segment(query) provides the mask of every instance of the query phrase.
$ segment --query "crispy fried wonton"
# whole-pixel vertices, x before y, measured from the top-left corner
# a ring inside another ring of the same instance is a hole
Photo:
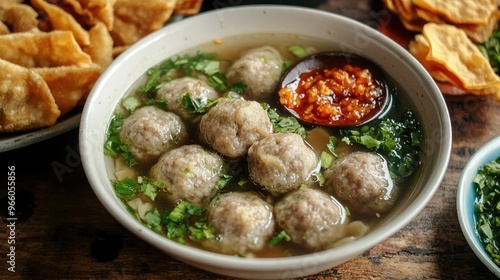
[[[60,112],[46,83],[39,74],[33,71],[24,67],[0,59],[0,99],[0,133],[5,132],[20,131],[39,128],[49,126],[54,124],[60,115]]]

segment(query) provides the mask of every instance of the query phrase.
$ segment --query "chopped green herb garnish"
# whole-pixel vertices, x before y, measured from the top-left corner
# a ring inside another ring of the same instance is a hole
[[[301,46],[297,45],[293,45],[288,48],[288,49],[294,56],[300,59],[301,58],[303,58],[309,55],[309,54],[306,49],[305,49]]]
[[[420,125],[411,111],[407,111],[401,120],[393,119],[395,118],[386,117],[376,124],[372,125],[366,125],[358,128],[347,130],[341,130],[340,133],[343,136],[342,141],[348,144],[358,143],[377,153],[381,154],[387,160],[391,174],[395,179],[399,179],[407,177],[414,173],[420,166],[419,150],[423,140],[423,135],[420,129]]]
[[[489,62],[491,66],[497,74],[500,74],[500,30],[498,30],[485,42],[482,44],[478,45],[478,47],[481,52],[484,56]]]
[[[157,209],[152,210],[154,211],[150,211],[145,214],[144,218],[146,227],[150,228],[151,229],[157,233],[161,234],[162,232],[162,228],[160,222],[161,222],[161,218],[159,213]]]
[[[335,159],[336,158],[329,153],[324,151],[322,151],[320,155],[321,164],[321,168],[324,170],[328,169],[332,164]]]
[[[332,166],[333,162],[338,156],[336,150],[339,143],[339,141],[336,136],[332,136],[328,137],[328,142],[325,147],[327,147],[329,152],[325,151],[321,151],[320,157],[321,161],[321,169],[325,170],[331,167]]]
[[[167,100],[163,99],[144,99],[145,105],[150,106],[154,106],[161,109],[166,109],[168,104]]]
[[[232,84],[231,90],[239,94],[241,94],[245,91],[248,86],[244,83],[243,82],[239,82],[237,83],[233,85]]]
[[[210,86],[221,92],[227,92],[226,78],[220,69],[220,62],[215,55],[207,53],[199,53],[193,56],[189,55],[185,55],[174,58],[168,59],[158,65],[151,68],[146,72],[147,78],[146,82],[138,88],[137,92],[144,96],[154,96],[156,92],[164,83],[169,81],[171,79],[166,75],[175,70],[181,70],[184,76],[194,77],[198,74],[202,74],[206,76]]]
[[[138,192],[142,193],[153,201],[155,200],[158,190],[164,187],[164,181],[157,181],[144,176],[139,176],[136,181],[128,177],[122,180],[113,180],[112,183],[114,187],[118,197],[124,202],[128,202],[134,199]]]
[[[108,128],[106,141],[104,145],[104,154],[115,158],[120,155],[123,159],[126,164],[130,166],[137,164],[134,156],[129,150],[127,144],[123,143],[119,135],[123,122],[123,117],[117,114],[115,114],[111,120]]]
[[[160,181],[154,180],[144,176],[139,176],[137,180],[137,181],[140,186],[140,191],[148,197],[153,201],[154,201],[158,193],[158,190],[164,188],[165,184],[163,181]]]
[[[217,103],[217,100],[209,100],[205,98],[199,98],[193,99],[189,93],[185,93],[179,98],[178,102],[182,104],[185,109],[191,114],[202,114],[206,113],[209,109]]]
[[[185,237],[189,233],[191,238],[198,240],[205,238],[211,238],[214,236],[205,219],[199,218],[191,227],[189,225],[193,216],[201,216],[205,210],[187,201],[181,201],[171,212],[165,211],[162,216],[161,221],[165,225],[167,238],[171,239],[183,244],[186,242]]]
[[[219,181],[216,183],[215,188],[218,190],[220,190],[224,188],[227,184],[233,177],[233,176],[225,174],[221,174]]]
[[[334,136],[329,136],[329,140],[327,144],[327,147],[330,152],[335,158],[339,156],[338,155],[336,152],[336,147],[338,146],[339,142],[339,140]]]
[[[307,133],[304,127],[293,117],[288,117],[280,116],[275,109],[271,108],[267,103],[262,103],[263,108],[265,109],[271,122],[273,126],[273,131],[276,133],[295,133],[299,135],[303,138],[307,137]]]
[[[484,245],[486,250],[497,266],[500,266],[500,156],[498,158],[480,167],[476,175],[473,180],[473,184],[476,194],[474,208],[476,219],[476,229],[478,236]]]
[[[269,246],[273,246],[277,244],[282,241],[291,241],[291,237],[283,230],[277,234],[267,243]]]
[[[124,99],[123,99],[122,103],[123,107],[129,111],[131,113],[132,113],[141,105],[141,101],[136,97],[134,96],[130,96]]]
[[[119,199],[120,198],[123,202],[127,202],[132,200],[137,197],[136,196],[136,192],[140,190],[141,188],[139,184],[137,182],[130,178],[126,178],[122,180],[114,180],[113,179],[112,184]]]
[[[192,239],[196,241],[199,240],[211,238],[214,238],[215,236],[213,232],[213,231],[208,224],[206,219],[201,219],[193,224],[195,225],[193,226],[189,226],[188,229],[190,233]]]
[[[249,182],[249,179],[245,177],[243,178],[242,178],[238,181],[238,185],[240,186],[244,186],[245,184]]]

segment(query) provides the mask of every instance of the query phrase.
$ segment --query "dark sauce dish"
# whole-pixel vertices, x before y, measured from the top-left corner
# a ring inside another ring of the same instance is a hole
[[[301,122],[315,126],[342,127],[356,127],[366,124],[383,116],[391,106],[392,100],[388,84],[380,67],[371,61],[361,56],[344,52],[322,52],[306,56],[289,67],[280,81],[278,95],[278,104]]]

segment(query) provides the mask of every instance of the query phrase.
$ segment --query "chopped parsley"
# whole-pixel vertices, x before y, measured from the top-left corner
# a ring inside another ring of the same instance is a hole
[[[269,240],[267,244],[270,246],[273,246],[283,241],[291,241],[291,237],[283,230],[282,230],[272,238]]]
[[[480,167],[476,175],[473,180],[473,186],[476,192],[476,196],[474,205],[474,209],[476,217],[476,231],[486,250],[496,265],[500,267],[500,156],[498,158]]]
[[[389,169],[393,178],[398,179],[405,178],[413,174],[420,167],[420,158],[419,153],[420,147],[423,141],[423,135],[420,129],[420,125],[412,112],[408,110],[400,120],[394,118],[386,117],[376,124],[372,125],[371,124],[348,130],[341,130],[340,133],[343,136],[342,141],[350,145],[357,143],[362,145],[369,149],[382,155],[388,161]]]
[[[329,140],[327,144],[327,147],[329,152],[325,151],[322,151],[320,155],[321,166],[322,170],[324,170],[328,169],[332,165],[336,158],[338,158],[338,154],[336,152],[336,148],[339,143],[339,140],[334,136],[329,136]]]
[[[196,206],[188,201],[182,201],[171,211],[164,211],[159,223],[166,228],[166,237],[182,244],[186,243],[185,239],[187,235],[194,240],[198,240],[206,238],[213,238],[214,236],[213,232],[204,218],[201,218],[205,210]],[[190,222],[193,217],[198,218],[194,223]]]
[[[193,99],[190,93],[184,93],[184,94],[180,96],[178,102],[182,104],[185,109],[191,114],[202,114],[206,113],[209,109],[217,103],[217,100],[211,100],[204,98],[197,98]]]
[[[231,86],[231,91],[235,92],[239,94],[241,94],[245,91],[248,86],[243,82],[239,82]]]
[[[322,151],[320,155],[321,167],[324,170],[328,169],[333,163],[335,159],[335,157],[329,153],[325,151]]]
[[[138,108],[142,105],[140,100],[137,97],[133,96],[129,96],[122,100],[122,106],[130,112],[132,113]]]
[[[161,215],[157,208],[155,208],[144,215],[144,219],[140,218],[136,210],[131,207],[128,203],[136,198],[139,193],[141,193],[154,201],[160,189],[164,188],[164,182],[154,180],[144,176],[139,176],[137,180],[126,178],[122,180],[113,180],[112,184],[115,190],[116,195],[125,205],[129,212],[146,226],[157,233],[165,236],[168,238],[184,244],[186,241],[186,236],[194,240],[198,240],[206,238],[213,238],[214,235],[206,220],[203,216],[205,209],[198,207],[192,203],[186,201],[182,201],[175,206],[171,211],[165,210]]]
[[[297,45],[293,45],[289,47],[288,46],[288,50],[296,57],[300,59],[301,58],[303,58],[309,55],[308,51],[301,46]]]
[[[500,30],[498,30],[485,42],[482,44],[478,45],[478,47],[481,52],[484,56],[489,62],[491,66],[497,74],[500,74]]]
[[[126,178],[122,180],[113,180],[112,184],[118,197],[121,200],[126,203],[136,198],[136,193],[141,192],[153,201],[154,201],[158,193],[158,189],[164,188],[164,182],[151,179],[145,176],[139,176],[136,181],[130,178]]]
[[[273,131],[276,133],[295,133],[299,135],[303,138],[307,137],[307,133],[304,127],[298,122],[296,118],[290,116],[290,117],[281,116],[277,113],[276,109],[271,108],[268,103],[262,103],[263,108],[265,109],[271,122],[273,127]]]
[[[107,137],[106,141],[104,145],[104,154],[115,158],[121,156],[126,164],[133,167],[137,163],[133,154],[130,152],[127,144],[123,143],[119,135],[123,122],[124,118],[119,114],[115,114],[112,118],[109,125],[107,133]]]
[[[151,68],[146,72],[147,78],[146,82],[138,88],[137,92],[144,96],[154,97],[156,95],[156,91],[165,83],[169,82],[172,78],[167,76],[171,71],[178,70],[182,71],[183,76],[195,77],[199,74],[206,75],[208,85],[221,92],[227,92],[226,77],[221,71],[220,66],[220,62],[214,54],[200,52],[193,56],[189,55],[185,55],[174,58],[168,59],[157,65]]]

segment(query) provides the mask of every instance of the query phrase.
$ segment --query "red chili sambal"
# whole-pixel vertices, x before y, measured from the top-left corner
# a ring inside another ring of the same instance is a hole
[[[311,124],[333,126],[356,126],[371,118],[381,110],[383,106],[387,95],[385,83],[379,79],[375,78],[370,69],[356,66],[349,64],[345,64],[340,67],[333,67],[321,68],[306,72],[301,73],[293,82],[289,83],[279,90],[279,100],[281,104],[293,112],[297,117],[303,121]]]

